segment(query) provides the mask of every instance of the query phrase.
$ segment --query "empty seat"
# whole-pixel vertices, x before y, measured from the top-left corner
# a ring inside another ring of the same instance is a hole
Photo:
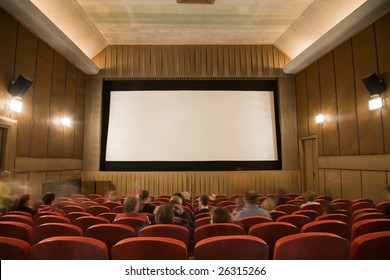
[[[101,205],[105,202],[109,200],[107,198],[99,197],[94,199],[93,200],[93,201],[99,204],[100,205]]]
[[[347,224],[341,221],[333,220],[321,220],[319,221],[314,221],[306,224],[302,227],[301,232],[326,232],[335,234],[347,240],[350,240],[350,235],[351,230],[350,225]]]
[[[321,204],[316,204],[312,203],[314,204],[309,204],[303,205],[301,206],[301,210],[311,210],[315,211],[320,215],[324,213],[326,208],[325,209],[325,205]]]
[[[91,216],[93,215],[88,213],[82,212],[72,212],[65,215],[65,217],[69,219],[71,220],[69,221],[72,221],[76,219],[77,218],[84,216]]]
[[[294,199],[289,201],[288,200],[287,204],[290,204],[295,206],[299,208],[300,210],[301,205],[305,203],[305,201],[300,199]]]
[[[61,209],[67,214],[73,212],[85,212],[84,208],[80,206],[76,205],[68,205],[66,206],[65,206]]]
[[[364,234],[375,232],[386,231],[390,231],[390,219],[367,219],[369,220],[365,220],[359,221],[357,222],[352,225],[352,240]]]
[[[111,258],[114,260],[184,260],[188,259],[188,253],[186,245],[182,241],[175,239],[171,238],[159,237],[139,237],[135,238],[130,238],[124,239],[120,241],[112,247],[111,252]]]
[[[0,236],[9,237],[20,239],[25,241],[29,243],[30,245],[32,242],[32,237],[33,227],[24,223],[17,222],[11,221],[0,221]]]
[[[120,205],[121,206],[117,206],[112,209],[112,212],[115,213],[123,213],[124,211],[124,207]]]
[[[293,215],[304,215],[308,217],[313,220],[315,220],[320,214],[320,213],[314,210],[306,209],[301,209],[303,210],[299,210],[293,213]]]
[[[44,239],[51,237],[58,236],[82,236],[84,235],[82,229],[76,225],[63,223],[44,223],[33,228],[33,244],[37,243]]]
[[[51,215],[45,215],[39,217],[34,220],[34,225],[37,226],[46,223],[65,223],[70,224],[71,222],[69,218],[63,216]]]
[[[204,239],[196,244],[194,250],[194,258],[200,260],[267,260],[269,257],[269,247],[265,241],[257,237],[245,235],[233,235],[231,236],[217,236]]]
[[[106,245],[102,241],[92,238],[87,237],[69,236],[58,236],[45,239],[38,243],[32,246],[31,251],[31,258],[38,260],[108,260],[108,251]]]
[[[147,226],[140,230],[139,235],[141,237],[167,237],[177,239],[182,241],[187,247],[189,253],[190,249],[190,234],[188,230],[188,229],[183,226],[171,224],[153,224],[155,225],[151,225]]]
[[[275,221],[280,217],[285,216],[288,214],[282,211],[272,210],[270,211],[269,212],[270,216],[271,215],[273,221]]]
[[[121,240],[132,237],[136,237],[136,232],[132,227],[124,225],[118,224],[97,224],[89,227],[85,232],[85,236],[97,239],[105,243],[110,254],[111,247]]]
[[[0,260],[26,260],[30,259],[30,257],[31,245],[27,242],[23,240],[15,238],[9,237],[0,236]]]
[[[194,216],[194,221],[195,221],[201,218],[210,217],[210,212],[205,212],[197,214]]]
[[[194,223],[194,227],[197,228],[204,225],[210,224],[211,220],[210,214],[208,217],[205,217],[197,219]]]
[[[380,211],[383,212],[383,211],[386,207],[390,205],[390,201],[385,201],[387,202],[380,202],[376,204],[376,208]]]
[[[243,217],[237,220],[237,223],[243,227],[245,233],[246,235],[249,231],[250,227],[254,226],[252,225],[257,225],[257,224],[270,222],[271,220],[263,216],[250,216],[246,217]]]
[[[90,226],[98,224],[109,224],[110,222],[106,218],[93,216],[82,216],[84,217],[80,217],[72,221],[72,224],[79,226],[83,231],[85,234],[85,232]]]
[[[357,222],[363,220],[371,219],[375,219],[388,218],[388,216],[386,216],[382,213],[378,212],[374,212],[366,213],[368,212],[363,212],[359,214],[354,216],[352,220],[352,224],[353,224]]]
[[[350,246],[349,241],[337,235],[331,233],[315,232],[308,233],[300,233],[283,237],[276,242],[274,252],[274,259],[277,260],[344,260],[348,259]]]
[[[111,212],[110,208],[107,207],[102,205],[94,205],[85,209],[85,212],[89,213],[95,216],[97,216],[102,213],[109,212]]]
[[[121,218],[114,220],[113,224],[121,224],[133,227],[136,231],[147,222],[145,218],[137,217],[124,217],[122,218]]]
[[[362,235],[354,239],[351,244],[350,255],[350,259],[359,260],[390,260],[390,250],[387,248],[390,248],[390,231],[383,231],[381,232],[375,232]]]
[[[70,200],[63,200],[65,201],[61,201],[56,203],[56,207],[60,208],[61,210],[64,206],[73,205],[77,205],[74,201]]]
[[[322,199],[327,201],[330,202],[334,199],[333,198],[329,196],[318,196],[314,199],[318,200],[316,199]]]
[[[264,223],[252,226],[249,231],[249,235],[258,237],[264,240],[268,244],[269,248],[269,258],[272,259],[273,257],[274,248],[276,241],[285,236],[300,233],[297,227],[289,223],[281,222],[267,222],[269,223]]]
[[[384,214],[382,212],[375,208],[360,208],[362,209],[355,210],[352,214],[352,220],[358,215],[362,214],[363,213],[380,213]]]
[[[211,237],[215,236],[236,235],[241,235],[245,234],[243,228],[236,224],[230,223],[218,223],[216,224],[209,224],[201,226],[195,229],[194,234],[194,244],[195,244],[201,240]]]
[[[39,217],[47,215],[62,216],[63,216],[62,214],[58,212],[48,211],[41,211],[43,212],[38,212],[34,214],[34,220]]]
[[[15,214],[27,216],[33,218],[33,215],[31,213],[23,211],[11,210],[13,211],[8,211],[5,215],[11,214]]]
[[[110,224],[111,222],[112,224],[115,219],[117,215],[117,213],[109,212],[104,212],[106,213],[102,213],[98,215],[98,217],[102,217],[108,219],[110,222]]]
[[[95,205],[99,205],[98,203],[90,200],[84,200],[86,201],[82,201],[80,204],[81,207],[85,209],[89,208],[90,207]]]
[[[102,206],[105,206],[109,208],[111,212],[115,207],[122,206],[121,203],[112,201],[107,201],[103,203]]]
[[[25,215],[13,214],[7,214],[0,217],[0,221],[14,221],[24,223],[28,225],[32,226],[34,225],[33,220],[33,218]]]
[[[233,201],[238,198],[241,197],[245,196],[241,194],[234,194],[230,196],[230,199]]]
[[[315,219],[316,221],[321,220],[336,220],[341,221],[349,225],[351,225],[351,217],[343,214],[339,214],[335,213],[336,214],[324,214],[319,216]]]
[[[283,216],[277,219],[276,221],[279,222],[286,222],[292,224],[298,228],[299,230],[300,231],[303,225],[313,221],[312,219],[304,215],[298,215],[292,214],[294,215],[289,215]]]
[[[351,212],[353,213],[357,210],[367,208],[372,208],[376,209],[376,205],[374,203],[366,201],[362,201],[362,202],[353,203],[351,207]]]
[[[373,200],[372,199],[364,198],[358,198],[360,199],[356,199],[352,201],[352,204],[361,203],[359,202],[364,202],[373,203]]]
[[[296,211],[300,210],[300,208],[292,204],[288,204],[290,203],[281,205],[275,207],[275,210],[284,212],[288,214],[291,214]]]
[[[103,197],[99,194],[91,194],[87,195],[87,197],[88,198],[92,200],[96,199],[97,198],[101,198]]]

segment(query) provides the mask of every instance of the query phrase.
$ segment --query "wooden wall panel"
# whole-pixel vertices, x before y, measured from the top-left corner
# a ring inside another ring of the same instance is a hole
[[[35,80],[35,70],[38,40],[32,33],[22,26],[19,27],[17,40],[14,79],[16,79],[20,74],[33,81]],[[32,105],[34,93],[34,88],[32,85],[23,97],[23,109],[21,113],[12,113],[10,117],[18,119],[16,155],[19,156],[29,156],[30,152],[31,128],[31,121],[33,113]]]
[[[343,193],[342,194],[341,177],[341,171],[337,170],[324,170],[325,176],[325,189],[324,194],[333,197],[334,199],[338,198],[342,198],[345,197]]]
[[[362,197],[362,191],[361,172],[360,171],[356,171],[342,170],[341,173],[342,195],[343,198],[351,200],[357,199]]]
[[[319,74],[320,84],[321,100],[322,112],[326,117],[326,121],[322,125],[323,151],[323,155],[331,156],[335,156],[339,155],[339,140],[338,117],[337,98],[335,84],[335,79],[333,57],[333,53],[329,53],[323,57],[319,61]]]
[[[363,171],[362,174],[362,197],[374,199],[374,203],[377,203],[384,200],[384,198],[383,191],[386,185],[386,174],[385,172],[381,172]]]
[[[386,83],[386,91],[381,95],[386,98],[388,102],[390,95],[390,44],[390,13],[389,13],[377,21],[374,25],[375,28],[374,31],[376,35],[376,40],[378,63],[378,72],[380,76]],[[389,155],[390,151],[390,109],[387,103],[386,107],[381,110],[382,114],[383,132],[384,152]]]
[[[32,130],[31,141],[31,157],[46,157],[47,155],[48,143],[49,115],[51,87],[52,73],[54,54],[52,49],[46,44],[40,41],[38,45],[38,50],[36,72],[36,77],[34,83],[35,92],[34,101],[34,110]]]
[[[74,119],[70,117],[75,115],[75,111],[77,90],[77,68],[70,64],[69,63],[67,67],[66,80],[65,90],[64,105],[64,111],[63,116],[71,119],[71,127],[63,127],[63,157],[70,158],[74,157],[74,135],[75,133]]]
[[[336,87],[338,99],[338,109],[340,144],[340,155],[354,155],[359,154],[358,137],[355,102],[354,85],[354,79],[353,62],[351,46],[351,41],[346,42],[334,50],[335,71],[336,79]]]
[[[306,71],[302,71],[296,75],[296,80],[297,110],[297,125],[298,137],[302,137],[307,136],[309,135],[308,114],[308,102],[306,82]]]
[[[368,107],[368,103],[370,99],[368,92],[361,79],[373,73],[377,73],[376,47],[373,24],[360,32],[352,38],[353,55],[354,61],[355,81],[357,105],[359,136],[360,154],[364,155],[369,154],[383,154],[383,142],[381,122],[381,110],[374,110],[370,111]]]
[[[2,38],[2,41],[0,49],[0,84],[5,86],[0,88],[0,114],[4,116],[8,116],[7,102],[10,96],[7,90],[7,86],[14,78],[14,64],[16,45],[18,24],[6,13],[0,8],[0,38]]]
[[[86,79],[85,74],[78,70],[77,77],[77,91],[75,103],[74,124],[74,158],[83,159],[84,141],[84,135],[85,123],[84,119],[85,109],[86,84]]]

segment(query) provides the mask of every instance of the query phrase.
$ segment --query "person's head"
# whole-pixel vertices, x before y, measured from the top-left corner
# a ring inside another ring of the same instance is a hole
[[[145,190],[142,190],[139,194],[139,199],[144,202],[149,202],[150,198],[150,196],[149,191]]]
[[[246,200],[245,202],[245,198],[246,197],[243,196],[239,197],[235,199],[236,207],[236,211],[238,211],[244,208],[245,208]]]
[[[171,197],[169,201],[169,204],[172,206],[177,204],[182,205],[182,198],[178,196],[175,195]]]
[[[262,208],[268,211],[274,210],[276,205],[275,200],[269,197],[265,199],[264,200],[261,205]]]
[[[313,191],[308,191],[305,196],[306,196],[306,200],[309,202],[310,202],[314,201],[316,197],[316,193]]]
[[[54,204],[56,196],[55,197],[55,193],[51,192],[47,192],[43,195],[42,199],[45,205],[49,205]]]
[[[174,211],[172,206],[168,204],[166,205],[162,205],[157,208],[156,209],[154,213],[156,218],[156,223],[161,224],[173,224],[174,222]]]
[[[211,201],[215,201],[216,199],[216,194],[211,194],[209,197],[209,198]]]
[[[256,204],[256,200],[258,196],[254,190],[249,190],[251,191],[246,191],[245,194],[245,199],[248,204]]]
[[[225,208],[219,207],[215,207],[217,208],[212,209],[211,214],[211,223],[228,223],[232,221],[232,219],[229,211]]]
[[[181,203],[176,203],[178,204],[185,205],[185,199],[183,195],[181,194],[183,193],[178,192],[176,193],[174,193],[173,196],[176,196],[180,198],[181,199]]]
[[[332,204],[333,203],[328,203],[325,207],[325,213],[327,214],[331,214],[335,213],[335,212],[337,209],[336,205]]]
[[[385,192],[387,200],[390,201],[390,185],[387,185],[385,188]]]
[[[210,200],[209,197],[210,196],[205,195],[201,195],[199,198],[199,206],[205,208],[207,208]]]
[[[138,210],[139,202],[137,198],[133,196],[128,196],[124,201],[123,205],[124,211],[124,213],[127,213],[138,212]]]
[[[185,200],[191,200],[191,196],[189,192],[185,191],[181,193]]]
[[[19,197],[17,205],[20,206],[27,206],[29,202],[30,198],[30,194],[23,194]]]
[[[108,200],[110,201],[114,201],[114,202],[119,200],[119,196],[116,190],[113,190],[109,192],[107,196]]]

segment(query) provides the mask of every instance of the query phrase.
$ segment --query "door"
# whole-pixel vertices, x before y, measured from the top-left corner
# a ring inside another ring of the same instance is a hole
[[[300,156],[301,178],[301,193],[304,193],[308,191],[313,191],[318,193],[319,189],[318,168],[318,155],[317,140],[316,135],[312,137],[300,138]]]

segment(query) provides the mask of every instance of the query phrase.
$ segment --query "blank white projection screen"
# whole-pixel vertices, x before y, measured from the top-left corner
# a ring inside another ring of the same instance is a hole
[[[272,161],[278,159],[277,150],[273,91],[199,91],[193,90],[163,91],[112,91],[111,95],[109,121],[106,154],[106,161]]]

